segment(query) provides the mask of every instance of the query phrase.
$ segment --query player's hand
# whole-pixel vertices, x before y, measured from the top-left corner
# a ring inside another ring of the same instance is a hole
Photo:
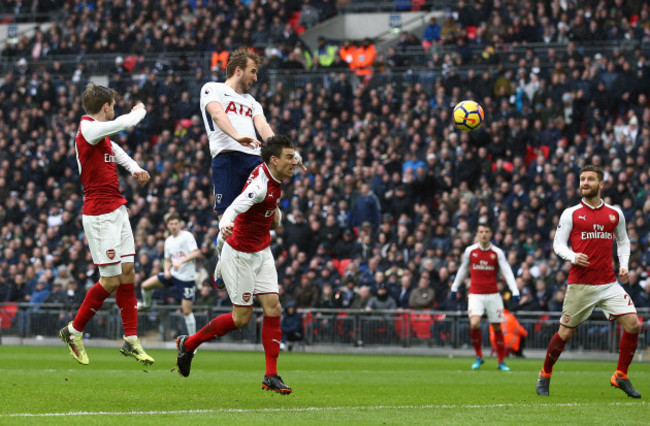
[[[260,147],[261,146],[261,142],[254,138],[247,136],[240,136],[236,138],[235,139],[235,140],[244,146],[248,147],[252,149],[256,149]]]
[[[182,262],[178,261],[176,262],[174,262],[172,266],[173,266],[174,270],[178,271],[180,267],[182,264]]]
[[[455,291],[451,291],[449,295],[449,299],[453,301],[456,300],[457,292]]]
[[[133,175],[141,186],[143,186],[150,181],[150,177],[149,173],[145,170],[141,170],[133,173]]]
[[[220,228],[221,233],[224,240],[228,238],[229,238],[232,233],[234,226],[234,224],[230,223],[231,224],[227,224]]]
[[[586,267],[590,265],[590,262],[588,261],[588,257],[586,254],[582,253],[577,253],[576,255],[574,264],[580,266]]]
[[[171,273],[169,271],[165,271],[164,273],[164,277],[167,279],[170,279],[171,277]]]
[[[135,111],[143,109],[145,109],[145,107],[143,103],[141,102],[139,102],[134,105],[131,111]]]
[[[307,171],[307,167],[303,164],[302,160],[302,156],[297,152],[299,151],[294,151],[294,158],[297,164],[303,171]]]
[[[620,268],[619,271],[619,281],[623,284],[627,284],[629,281],[629,277],[628,270],[625,268]]]
[[[518,305],[519,304],[521,299],[519,295],[514,296],[513,294],[512,299],[513,303],[516,305]]]

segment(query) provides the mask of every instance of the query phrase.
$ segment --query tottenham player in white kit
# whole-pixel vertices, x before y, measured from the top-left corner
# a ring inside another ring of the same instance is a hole
[[[196,265],[194,261],[199,255],[198,245],[192,233],[182,229],[179,215],[171,213],[166,218],[166,224],[170,234],[166,239],[164,245],[164,271],[145,280],[142,285],[142,303],[138,303],[138,310],[146,311],[150,309],[154,289],[175,286],[178,290],[181,300],[181,307],[188,333],[193,335],[196,331],[196,321],[192,310],[195,294]]]
[[[120,194],[116,163],[126,168],[137,180],[140,185],[145,185],[150,179],[148,172],[142,169],[116,144],[108,137],[138,124],[147,115],[143,103],[136,104],[130,112],[115,119],[114,105],[117,94],[114,90],[90,83],[82,94],[83,107],[87,114],[82,117],[75,139],[76,154],[84,196],[83,215],[82,219],[84,231],[94,263],[99,267],[100,279],[88,292],[73,321],[59,332],[61,338],[66,343],[73,358],[83,365],[87,365],[89,361],[83,342],[83,332],[87,324],[101,307],[105,299],[113,292],[122,317],[125,343],[121,349],[123,355],[133,357],[147,366],[155,361],[143,349],[137,337],[137,301],[134,290],[134,266],[135,246],[124,197]]]
[[[266,362],[266,371],[261,388],[288,395],[292,391],[277,374],[277,363],[282,336],[280,325],[282,310],[278,294],[278,280],[273,255],[270,249],[270,229],[277,227],[281,219],[281,213],[278,207],[280,201],[282,180],[292,177],[294,169],[298,164],[295,158],[293,144],[286,136],[277,135],[268,139],[260,151],[264,162],[256,168],[250,176],[243,191],[226,210],[220,223],[220,228],[226,240],[222,251],[223,273],[226,288],[233,304],[233,312],[216,317],[194,335],[190,336],[180,335],[177,340],[178,351],[177,362],[179,373],[186,377],[190,374],[191,362],[196,348],[203,342],[245,326],[250,322],[253,312],[253,297],[257,297],[264,312],[262,339]]]
[[[250,174],[262,161],[260,157],[260,147],[262,143],[257,138],[257,132],[264,141],[275,134],[265,118],[262,106],[249,93],[251,87],[257,80],[257,74],[261,61],[260,57],[247,47],[241,47],[229,56],[226,72],[227,79],[224,83],[210,82],[201,87],[200,100],[200,108],[208,138],[212,160],[211,165],[215,207],[219,220],[232,202],[241,192]],[[215,270],[215,282],[218,288],[223,288],[223,282],[221,278],[221,265],[219,261]],[[223,246],[223,238],[220,233],[216,241],[219,255]],[[300,156],[296,153],[298,163],[302,165]]]
[[[608,319],[618,321],[624,330],[619,345],[619,357],[616,371],[610,379],[611,385],[622,390],[630,397],[641,398],[641,394],[632,386],[627,374],[638,344],[638,338],[641,327],[634,304],[629,296],[617,282],[613,267],[613,240],[617,241],[617,251],[619,263],[618,278],[622,283],[628,282],[628,264],[630,253],[630,244],[626,231],[625,219],[620,209],[605,203],[600,196],[603,185],[603,170],[598,167],[589,165],[582,168],[579,175],[580,190],[583,198],[580,204],[566,209],[561,215],[554,238],[553,247],[557,255],[572,264],[568,278],[568,286],[563,306],[558,332],[551,338],[543,367],[539,375],[536,390],[538,395],[548,396],[553,366],[560,356],[565,346],[581,323],[587,320],[596,306],[602,310]]]
[[[504,338],[501,324],[504,320],[503,313],[504,307],[502,299],[497,287],[497,275],[500,270],[509,287],[515,302],[519,300],[519,293],[513,273],[502,250],[491,244],[492,231],[486,223],[479,223],[477,232],[478,242],[467,247],[462,257],[462,261],[452,286],[450,296],[453,301],[456,297],[456,293],[469,272],[471,281],[468,294],[468,314],[470,322],[470,337],[476,356],[472,369],[479,369],[484,362],[482,351],[482,337],[480,322],[484,313],[486,314],[489,322],[494,329],[498,363],[497,368],[503,371],[511,370],[504,362],[505,352]]]

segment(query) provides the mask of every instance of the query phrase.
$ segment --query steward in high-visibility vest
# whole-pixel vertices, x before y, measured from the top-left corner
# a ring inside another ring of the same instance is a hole
[[[343,44],[339,50],[339,54],[342,60],[347,63],[350,68],[354,70],[354,63],[357,47],[350,42],[350,40],[345,40]]]
[[[376,51],[374,45],[369,38],[366,38],[363,43],[363,45],[357,48],[353,67],[356,69],[356,74],[359,76],[371,76],[373,72],[372,69],[376,55]]]
[[[337,46],[327,43],[325,38],[321,36],[318,39],[318,47],[314,51],[313,55],[315,59],[317,58],[320,67],[330,67],[334,62],[336,58],[338,51]]]

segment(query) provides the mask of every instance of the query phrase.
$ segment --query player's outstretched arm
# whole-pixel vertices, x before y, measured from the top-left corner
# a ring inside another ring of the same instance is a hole
[[[254,124],[257,131],[262,138],[263,141],[265,141],[269,138],[275,135],[275,134],[271,128],[263,114],[253,116],[253,120]]]
[[[122,115],[111,121],[82,121],[80,125],[80,129],[83,136],[90,144],[95,145],[106,137],[128,129],[138,124],[146,115],[146,111],[142,103],[137,103],[130,113]]]

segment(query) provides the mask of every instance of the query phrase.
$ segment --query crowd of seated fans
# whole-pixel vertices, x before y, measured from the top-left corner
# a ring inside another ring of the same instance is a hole
[[[518,2],[502,1],[490,11],[479,8],[470,13],[463,2],[445,18],[440,30],[427,30],[423,39],[407,33],[397,45],[377,53],[372,66],[351,67],[335,42],[322,38],[314,64],[339,68],[329,80],[292,88],[280,77],[274,85],[262,77],[252,91],[263,105],[272,128],[293,138],[310,170],[297,174],[287,187],[282,207],[286,214],[282,226],[272,234],[283,303],[295,302],[298,308],[366,308],[380,288],[400,309],[464,309],[464,301],[450,302],[447,296],[464,248],[471,243],[478,219],[486,218],[494,229],[494,243],[505,250],[523,296],[513,310],[560,311],[569,265],[556,257],[550,244],[561,210],[579,202],[577,171],[586,163],[605,168],[605,200],[622,207],[632,245],[628,291],[637,307],[650,307],[650,106],[650,65],[644,51],[650,27],[647,5],[618,2],[586,2],[586,8],[556,9],[554,5],[528,10]],[[163,73],[165,66],[140,73],[125,68],[123,53],[173,50],[228,51],[250,40],[262,25],[271,37],[284,36],[288,12],[299,9],[298,2],[214,2],[214,9],[197,2],[149,2],[70,2],[62,4],[68,18],[48,33],[19,43],[20,51],[1,53],[16,60],[16,68],[4,75],[0,99],[0,301],[78,303],[98,276],[80,228],[82,198],[73,141],[82,112],[80,94],[89,78],[82,60],[74,70],[61,69],[61,63],[47,58],[60,50],[117,55],[108,83],[120,93],[115,114],[126,112],[141,99],[149,114],[135,130],[112,138],[151,173],[152,180],[144,189],[123,173],[121,188],[128,201],[137,246],[136,283],[161,270],[165,213],[178,212],[201,246],[199,293],[206,302],[228,307],[227,295],[214,293],[208,281],[215,262],[216,217],[212,210],[208,145],[197,105],[199,89],[204,82],[224,78],[222,73],[198,69],[191,56],[167,65],[190,73]],[[548,32],[567,47],[526,51],[514,70],[509,55],[465,57],[464,43],[531,41],[543,42]],[[455,130],[450,121],[450,108],[465,97],[478,100],[487,112],[484,128],[470,134]],[[415,72],[407,80],[390,70],[409,62],[411,47],[431,52],[430,71]],[[592,56],[580,52],[591,30],[605,41],[630,42],[631,49],[614,49]],[[276,43],[292,51],[266,55],[265,65],[282,67],[300,41]],[[333,12],[332,2],[314,1],[321,20]],[[454,53],[436,57],[437,46],[458,46]],[[457,64],[478,63],[477,71],[459,72]],[[171,295],[158,303],[177,303]],[[299,64],[305,57],[302,52],[292,59]],[[532,26],[543,36],[534,40]],[[357,72],[371,67],[371,74]]]

